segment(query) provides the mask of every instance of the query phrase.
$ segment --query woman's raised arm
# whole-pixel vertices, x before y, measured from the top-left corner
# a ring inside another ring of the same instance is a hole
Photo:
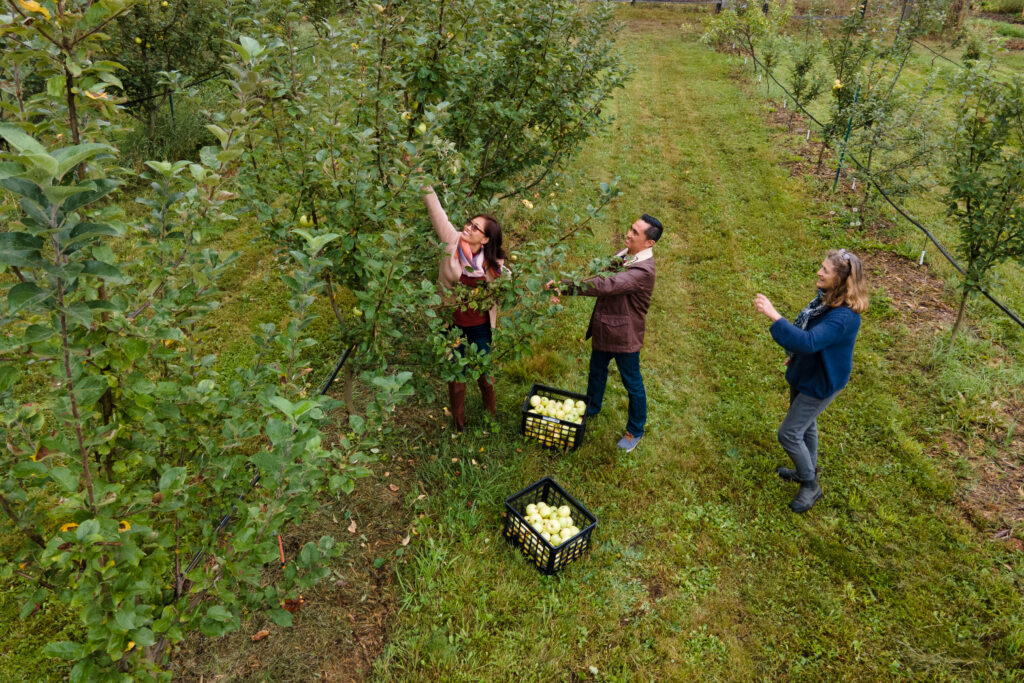
[[[458,239],[458,233],[449,220],[446,213],[433,189],[429,185],[423,188],[425,202],[430,220],[434,228],[440,239],[447,243],[451,243]]]

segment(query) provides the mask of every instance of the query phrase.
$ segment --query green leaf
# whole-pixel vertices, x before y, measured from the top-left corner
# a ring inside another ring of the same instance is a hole
[[[11,468],[11,472],[15,477],[22,478],[26,478],[34,475],[38,476],[46,474],[46,467],[43,463],[30,460],[23,460],[18,462]]]
[[[57,332],[55,329],[49,325],[33,324],[27,328],[23,337],[20,343],[27,344],[34,344],[47,339]]]
[[[73,321],[88,329],[93,323],[92,309],[86,303],[80,302],[75,302],[65,309],[68,317]]]
[[[65,660],[78,660],[84,656],[84,652],[81,645],[68,641],[49,642],[43,647],[42,652],[45,655],[59,658]]]
[[[75,529],[75,537],[77,541],[82,541],[92,536],[100,533],[100,526],[98,520],[92,518],[84,521]]]
[[[133,641],[134,641],[137,647],[145,647],[152,646],[156,641],[152,630],[148,628],[139,628],[129,635]]]
[[[83,274],[98,277],[116,283],[125,283],[129,281],[127,277],[122,275],[120,271],[116,266],[100,261],[89,260],[84,262],[84,267]]]
[[[50,477],[66,491],[72,493],[78,490],[79,479],[69,469],[62,467],[56,467],[51,469],[49,473]]]
[[[109,387],[108,381],[104,375],[95,375],[86,377],[75,382],[74,387],[75,396],[77,400],[79,407],[87,407],[96,403]]]
[[[46,176],[52,179],[59,177],[59,163],[55,158],[48,154],[44,153],[23,153],[20,158],[28,162],[31,166],[44,172]]]
[[[22,232],[5,232],[0,234],[0,263],[18,267],[36,267],[40,265],[41,251],[43,244],[43,238]]]
[[[218,622],[225,623],[231,621],[232,617],[231,613],[222,605],[214,605],[209,608],[206,614],[207,618]]]
[[[20,370],[12,364],[0,365],[0,392],[9,390],[13,387],[21,375]]]
[[[22,153],[45,154],[45,148],[37,141],[18,127],[8,123],[0,123],[0,137],[4,138],[15,150]]]
[[[116,625],[126,632],[132,630],[136,627],[135,615],[134,610],[126,607],[123,607],[115,612],[114,618]]]
[[[66,201],[63,206],[63,210],[67,213],[75,210],[81,207],[96,201],[105,196],[120,186],[120,181],[107,178],[103,178],[90,181],[87,184],[93,188],[91,192],[78,194]]]
[[[91,188],[79,185],[72,186],[62,185],[51,185],[47,186],[43,186],[43,193],[52,206],[59,207],[69,198],[77,194],[88,192]]]
[[[124,234],[124,231],[110,224],[104,223],[84,222],[76,225],[72,230],[70,234],[70,240],[73,241],[85,237],[94,235],[115,236],[120,236]]]
[[[209,124],[205,127],[218,138],[223,148],[227,146],[229,139],[229,134],[219,126],[214,124]]]
[[[283,627],[291,627],[293,623],[292,614],[286,610],[280,608],[268,610],[267,614],[276,625]]]
[[[38,286],[31,282],[23,282],[12,287],[8,294],[8,299],[9,313],[13,314],[25,307],[32,306],[44,300],[48,296],[48,292],[39,288]]]
[[[166,491],[170,486],[180,479],[184,479],[186,472],[186,467],[174,467],[168,469],[162,474],[158,484],[158,490],[162,492]]]
[[[98,143],[84,143],[56,150],[53,153],[53,157],[57,159],[59,165],[58,170],[58,177],[61,178],[81,163],[98,155],[105,152],[113,153],[113,148],[107,145]]]
[[[260,55],[264,50],[263,46],[256,40],[245,36],[240,36],[239,41],[241,46],[248,55],[247,59],[251,59]]]
[[[279,396],[274,396],[269,399],[269,401],[272,405],[282,411],[287,417],[292,418],[294,411],[294,405],[289,401],[283,397]]]

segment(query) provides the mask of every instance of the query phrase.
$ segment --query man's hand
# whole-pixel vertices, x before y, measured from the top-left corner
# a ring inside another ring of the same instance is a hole
[[[544,285],[544,289],[548,291],[552,291],[553,290],[555,294],[551,298],[552,303],[559,305],[560,301],[559,297],[562,293],[556,288],[556,284],[555,280],[548,280]]]
[[[758,293],[754,300],[754,305],[756,310],[764,315],[774,322],[782,317],[776,310],[772,303],[765,295]]]

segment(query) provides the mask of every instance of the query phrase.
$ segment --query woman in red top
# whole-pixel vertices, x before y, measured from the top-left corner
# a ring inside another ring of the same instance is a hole
[[[450,301],[453,297],[444,297],[444,291],[450,292],[458,287],[473,289],[500,277],[504,266],[505,254],[502,249],[502,235],[500,225],[492,216],[480,213],[469,220],[460,233],[450,222],[434,191],[426,186],[424,198],[431,222],[440,239],[445,243],[445,255],[440,262],[438,282],[442,290],[442,296]],[[452,321],[462,332],[462,342],[457,350],[461,355],[466,344],[474,344],[480,353],[489,353],[497,314],[496,306],[485,312],[468,308],[456,308]],[[457,431],[462,431],[466,423],[464,403],[466,390],[465,382],[448,382],[450,407]],[[486,375],[481,375],[478,379],[485,409],[496,416],[496,394],[492,383]]]

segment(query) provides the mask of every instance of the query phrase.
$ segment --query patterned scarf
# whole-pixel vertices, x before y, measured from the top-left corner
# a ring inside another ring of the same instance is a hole
[[[794,321],[794,325],[806,331],[808,325],[811,320],[826,312],[829,307],[825,302],[826,291],[818,288],[816,297],[800,312]]]
[[[469,245],[460,239],[457,247],[460,264],[461,264],[464,274],[471,277],[485,277],[484,264],[484,259],[483,248],[474,255]]]

